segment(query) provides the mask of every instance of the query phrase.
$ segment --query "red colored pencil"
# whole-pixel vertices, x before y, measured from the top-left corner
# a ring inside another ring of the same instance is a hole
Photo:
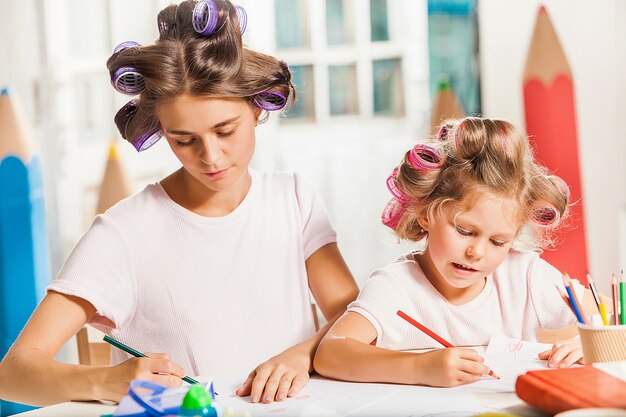
[[[560,288],[556,283],[555,286],[559,292],[561,296],[564,301],[568,306],[572,312],[572,313],[576,314],[575,313],[570,303],[569,298],[562,288]]]
[[[615,325],[619,325],[619,312],[620,308],[619,299],[619,293],[617,284],[615,276],[615,274],[612,274],[612,284],[611,284],[613,300],[614,319],[614,323]]]
[[[425,326],[415,320],[399,309],[396,314],[423,332],[427,335],[435,340],[447,348],[451,348],[455,346],[450,343]],[[491,370],[488,375],[492,377],[498,379],[502,379]]]

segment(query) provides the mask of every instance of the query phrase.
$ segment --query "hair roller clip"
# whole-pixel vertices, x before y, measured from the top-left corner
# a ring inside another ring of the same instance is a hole
[[[216,32],[219,14],[217,4],[212,0],[200,0],[194,8],[192,17],[193,27],[196,32],[203,36],[208,37]]]
[[[247,27],[247,14],[245,10],[242,6],[237,5],[236,7],[237,15],[238,20],[240,29],[242,36],[245,32]]]
[[[410,198],[403,193],[398,187],[396,181],[397,176],[398,168],[394,168],[393,172],[389,176],[386,181],[387,188],[397,201],[404,205],[410,202]]]
[[[161,129],[156,129],[136,139],[131,141],[132,144],[139,153],[149,148],[158,142],[163,136]]]
[[[401,218],[404,206],[400,203],[394,198],[392,198],[385,207],[381,216],[381,220],[384,225],[390,228],[395,231]]]
[[[456,127],[454,133],[454,147],[457,149],[459,149],[459,140],[458,138],[459,132],[463,124],[463,121],[461,121]]]
[[[114,50],[113,53],[114,54],[118,53],[124,50],[129,48],[141,46],[138,42],[132,41],[124,41],[117,45]]]
[[[571,191],[568,185],[563,179],[558,176],[554,175],[550,175],[546,177],[551,181],[555,183],[560,187],[561,187],[566,194],[567,198],[568,202],[569,200],[571,195]]]
[[[276,111],[281,109],[285,107],[287,100],[285,96],[277,92],[271,91],[266,91],[255,95],[253,98],[253,102],[255,106],[264,110],[269,111]]]
[[[422,171],[428,171],[436,169],[442,166],[443,162],[441,159],[439,151],[430,145],[426,144],[416,144],[410,151],[408,157],[409,162],[413,168]]]
[[[539,207],[532,210],[530,216],[530,220],[542,227],[547,227],[557,223],[560,219],[560,214],[558,210],[552,205],[547,205],[549,206]]]
[[[132,67],[122,67],[115,71],[112,80],[113,87],[119,92],[125,94],[134,95],[140,93],[145,87],[145,82],[143,77],[139,71]]]
[[[437,135],[437,141],[442,141],[446,139],[448,134],[449,128],[446,124],[445,124],[440,127],[440,128]]]
[[[139,152],[143,151],[147,149],[156,143],[163,135],[160,129],[157,128],[150,132],[136,139],[127,139],[135,148]],[[135,113],[137,109],[137,105],[135,100],[130,100],[116,113],[115,118],[117,121],[120,117],[124,120],[128,120]]]

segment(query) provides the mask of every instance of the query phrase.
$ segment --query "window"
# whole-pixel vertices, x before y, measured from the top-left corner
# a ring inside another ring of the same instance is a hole
[[[394,18],[399,19],[403,15],[402,5],[396,8],[396,14],[386,0],[327,0],[323,2],[308,0],[274,0],[274,15],[276,22],[276,54],[290,63],[293,74],[293,81],[299,94],[297,103],[280,123],[321,122],[340,117],[398,117],[404,115],[403,71],[404,43],[390,23]]]

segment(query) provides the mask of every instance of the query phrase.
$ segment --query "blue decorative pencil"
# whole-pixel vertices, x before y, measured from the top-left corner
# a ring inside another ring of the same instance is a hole
[[[6,87],[0,90],[0,358],[5,355],[39,302],[43,298],[46,285],[50,280],[50,267],[47,235],[45,221],[44,196],[39,158],[34,152],[34,146],[26,125],[19,112],[15,98]],[[10,414],[30,409],[10,403],[2,402],[3,412]]]

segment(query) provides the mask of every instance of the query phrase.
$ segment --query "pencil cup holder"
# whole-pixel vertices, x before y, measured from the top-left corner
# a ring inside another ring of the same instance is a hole
[[[607,362],[620,361],[626,361],[626,325],[594,326],[578,324],[578,328],[580,336],[584,359],[585,363]]]

